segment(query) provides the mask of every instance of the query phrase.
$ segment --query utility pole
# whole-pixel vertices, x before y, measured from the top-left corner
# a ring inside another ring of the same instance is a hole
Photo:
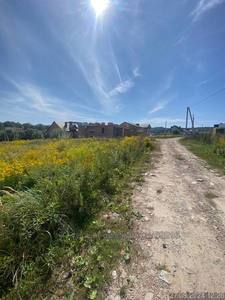
[[[188,128],[188,117],[189,107],[187,107],[186,114],[186,131]]]
[[[167,120],[165,123],[165,130],[164,131],[166,135],[167,133]]]
[[[189,117],[190,117],[192,128],[193,131],[194,129],[194,125],[195,119],[194,114],[192,115],[190,107],[187,107],[186,116],[186,131],[188,129],[188,125]]]

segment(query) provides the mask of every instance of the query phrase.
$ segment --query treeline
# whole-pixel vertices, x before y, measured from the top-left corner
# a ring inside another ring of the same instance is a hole
[[[35,139],[39,139],[44,138],[46,130],[48,126],[40,124],[34,125],[27,123],[22,124],[18,122],[7,121],[5,122],[0,122],[0,141],[9,141],[22,139],[26,140]]]

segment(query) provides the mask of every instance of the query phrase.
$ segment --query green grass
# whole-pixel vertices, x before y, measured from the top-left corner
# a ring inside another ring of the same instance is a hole
[[[213,168],[215,168],[221,171],[225,174],[225,156],[223,155],[218,155],[215,151],[215,146],[214,144],[210,144],[204,143],[200,141],[192,139],[188,138],[190,139],[181,139],[180,142],[196,155],[203,159]]]
[[[91,164],[85,165],[80,161],[74,161],[62,166],[43,168],[36,174],[32,174],[34,181],[32,188],[27,188],[1,197],[0,208],[0,295],[1,299],[51,299],[54,295],[54,299],[103,299],[102,290],[106,283],[110,281],[110,274],[120,258],[129,264],[130,246],[129,241],[112,235],[121,233],[126,234],[130,229],[133,215],[130,203],[130,197],[132,189],[132,182],[142,183],[143,170],[149,169],[149,157],[153,146],[150,140],[139,139],[132,144],[121,141],[121,146],[116,144],[113,148],[99,142],[99,147]],[[104,215],[114,212],[119,215],[119,219],[104,218]],[[125,254],[121,258],[121,253]]]

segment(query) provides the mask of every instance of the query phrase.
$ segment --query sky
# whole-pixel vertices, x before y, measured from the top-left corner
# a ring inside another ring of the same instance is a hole
[[[153,126],[171,126],[176,124],[184,127],[186,107],[190,106],[194,114],[197,126],[206,126],[225,121],[225,77],[225,0],[49,0],[0,0],[0,121],[12,121],[49,124],[54,120],[59,122],[68,121],[106,122],[111,121],[117,123],[128,121],[138,123],[149,123]]]

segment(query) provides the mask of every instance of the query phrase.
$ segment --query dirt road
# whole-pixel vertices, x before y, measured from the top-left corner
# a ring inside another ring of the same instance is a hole
[[[219,299],[225,299],[225,178],[218,174],[179,143],[178,139],[166,139],[160,141],[161,154],[153,170],[146,174],[145,181],[142,187],[138,188],[133,195],[133,205],[135,210],[141,213],[143,218],[135,221],[134,232],[137,237],[136,243],[140,248],[129,269],[117,271],[122,278],[118,278],[117,283],[123,284],[128,277],[130,283],[126,291],[126,299],[144,300],[157,299],[172,299],[171,293],[184,293],[189,292],[196,293],[196,300],[199,293],[218,293],[217,296],[222,296],[219,293],[224,293],[224,297]],[[120,292],[114,283],[114,294],[108,299],[120,299],[114,296]],[[181,299],[180,294],[175,299]]]

